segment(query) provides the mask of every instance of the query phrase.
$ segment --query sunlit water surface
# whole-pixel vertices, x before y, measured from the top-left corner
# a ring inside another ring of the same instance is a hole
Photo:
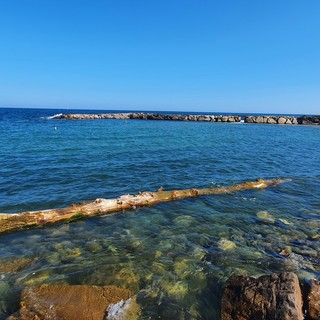
[[[219,319],[219,303],[225,281],[234,274],[245,274],[255,276],[283,271],[295,271],[301,279],[320,278],[320,127],[153,121],[128,120],[60,121],[45,118],[60,111],[46,110],[0,109],[0,212],[6,213],[60,207],[101,197],[113,198],[123,194],[157,190],[161,186],[165,189],[205,188],[229,185],[259,178],[292,178],[291,182],[261,191],[250,190],[232,194],[208,196],[183,200],[117,214],[6,235],[0,236],[0,264],[18,258],[30,258],[31,264],[19,271],[0,274],[0,320],[17,309],[19,294],[24,287],[43,284],[66,284],[115,285],[130,289],[136,294],[142,309],[141,319]],[[283,250],[289,251],[286,256],[279,253]]]

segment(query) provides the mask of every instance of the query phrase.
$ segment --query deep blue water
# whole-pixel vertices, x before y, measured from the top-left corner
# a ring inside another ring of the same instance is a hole
[[[3,274],[0,279],[0,311],[3,317],[15,309],[18,294],[24,286],[45,283],[93,284],[101,285],[114,284],[129,288],[135,292],[142,307],[142,319],[219,319],[219,301],[223,285],[228,277],[235,273],[244,273],[254,276],[287,270],[295,271],[301,279],[320,276],[320,126],[294,126],[193,122],[120,120],[68,121],[46,119],[57,113],[85,113],[89,111],[30,109],[0,109],[0,212],[5,213],[60,207],[101,197],[112,198],[123,194],[157,190],[161,185],[166,189],[205,188],[238,183],[259,178],[289,178],[293,181],[262,191],[246,191],[226,195],[202,197],[164,204],[112,216],[95,218],[66,225],[57,225],[41,230],[25,231],[0,237],[0,262],[20,257],[33,259],[33,263],[19,272]],[[220,244],[227,240],[235,245],[226,251]],[[290,247],[291,252],[287,257],[279,254],[286,247]]]

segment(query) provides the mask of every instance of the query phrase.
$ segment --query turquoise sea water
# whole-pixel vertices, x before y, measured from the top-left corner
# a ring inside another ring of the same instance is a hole
[[[192,122],[120,120],[68,121],[51,120],[46,117],[66,110],[16,109],[0,109],[0,212],[5,213],[61,207],[98,198],[113,198],[123,194],[157,190],[161,186],[166,189],[204,188],[234,184],[259,178],[291,178],[293,181],[262,191],[244,191],[232,194],[194,198],[126,212],[115,215],[56,225],[39,230],[31,230],[0,236],[0,264],[13,259],[25,257],[32,262],[20,271],[0,274],[0,320],[16,310],[20,292],[25,286],[45,283],[106,285],[113,284],[130,289],[136,293],[142,309],[141,319],[219,319],[219,302],[225,281],[233,274],[246,274],[254,276],[287,270],[295,271],[301,279],[314,277],[320,279],[320,126],[293,126]],[[290,253],[285,256],[278,254],[285,249]],[[230,244],[226,251],[224,244]]]

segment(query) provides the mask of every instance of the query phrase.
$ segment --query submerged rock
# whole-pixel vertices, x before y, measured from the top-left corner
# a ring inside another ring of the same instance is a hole
[[[232,241],[225,238],[221,238],[218,243],[219,250],[220,249],[225,251],[229,250],[232,250],[236,248],[236,244]]]
[[[178,281],[176,282],[163,282],[162,285],[164,289],[170,297],[177,299],[182,299],[187,295],[189,288],[188,290],[188,286],[187,282],[183,281]]]
[[[291,272],[287,272],[278,275],[274,274],[270,276],[263,276],[257,279],[249,277],[239,276],[232,277],[228,282],[222,298],[221,320],[249,320],[253,319],[266,320],[303,320],[302,307],[302,296],[297,276]]]
[[[0,261],[0,273],[10,273],[19,271],[25,268],[30,265],[33,261],[33,259],[29,258],[19,258],[15,259],[9,259],[11,260]]]
[[[275,218],[269,213],[266,211],[261,211],[257,212],[256,216],[260,219],[264,221],[265,222],[274,224],[273,223],[275,222]]]
[[[122,286],[135,292],[139,292],[139,285],[140,277],[134,271],[134,269],[127,267],[123,267],[114,277],[114,279],[117,284]]]
[[[8,318],[8,320],[25,320],[34,319],[51,320],[55,319],[64,320],[94,320],[115,319],[128,319],[126,312],[134,310],[136,314],[140,311],[137,306],[131,308],[131,303],[136,303],[134,299],[130,299],[133,295],[131,291],[113,286],[104,286],[68,285],[64,286],[56,285],[43,285],[39,287],[30,287],[23,290],[21,297],[20,310]],[[121,301],[124,303],[116,308],[114,306]],[[115,318],[113,314],[117,314],[119,317]],[[129,319],[138,319],[133,316]],[[125,309],[120,309],[122,305]]]
[[[174,219],[174,222],[179,225],[183,226],[188,227],[195,223],[195,218],[189,215],[182,215]]]

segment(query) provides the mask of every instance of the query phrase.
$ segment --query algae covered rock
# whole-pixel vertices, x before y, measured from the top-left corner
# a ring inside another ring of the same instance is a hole
[[[260,211],[256,213],[256,216],[263,221],[269,223],[273,224],[274,222],[275,224],[275,219],[269,212],[265,211]]]
[[[168,282],[164,284],[163,285],[164,290],[166,291],[168,295],[176,299],[181,299],[185,297],[187,295],[188,291],[188,286],[187,282],[182,281],[178,281],[176,282]]]
[[[35,259],[29,258],[17,258],[15,259],[9,259],[2,261],[0,261],[0,274],[3,273],[8,273],[17,272],[25,268],[31,264],[34,260]]]
[[[134,270],[128,267],[124,267],[126,268],[122,268],[115,276],[114,279],[116,283],[122,287],[124,287],[135,292],[138,292],[140,288],[139,289],[139,284],[140,278],[134,271]]]
[[[221,238],[218,243],[218,247],[222,250],[226,251],[235,249],[236,248],[236,244],[232,241],[225,238]]]

